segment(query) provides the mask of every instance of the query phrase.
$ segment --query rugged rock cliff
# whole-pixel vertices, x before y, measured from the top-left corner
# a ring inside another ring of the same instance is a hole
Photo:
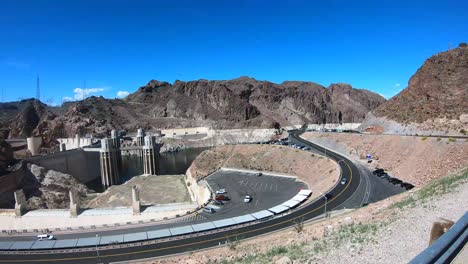
[[[439,53],[427,59],[409,81],[407,88],[374,110],[366,119],[364,123],[365,127],[378,126],[385,132],[399,133],[442,134],[446,133],[453,134],[466,134],[468,123],[468,48],[466,44],[461,44],[458,48]]]

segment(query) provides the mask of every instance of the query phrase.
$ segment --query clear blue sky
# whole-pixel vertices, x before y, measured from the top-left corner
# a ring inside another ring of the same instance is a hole
[[[4,92],[3,102],[36,96],[36,74],[40,74],[41,100],[59,103],[65,98],[78,98],[82,95],[101,95],[114,99],[119,91],[132,92],[152,79],[167,81],[205,79],[229,79],[247,75],[257,79],[278,82],[289,80],[313,81],[328,87],[329,83],[345,82],[359,88],[365,88],[390,97],[406,86],[408,79],[430,55],[448,49],[450,43],[455,47],[461,42],[468,42],[468,1],[298,1],[242,1],[162,0],[158,1],[114,0],[47,1],[43,0],[6,0],[0,2],[0,87]],[[80,91],[84,86],[85,79],[87,92]]]

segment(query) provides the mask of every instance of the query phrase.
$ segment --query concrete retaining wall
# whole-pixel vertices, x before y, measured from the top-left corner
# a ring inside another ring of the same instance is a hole
[[[92,144],[92,138],[81,138],[77,137],[79,138],[61,138],[57,139],[61,144],[65,144],[66,148],[66,150],[70,150],[75,149],[81,147],[88,146]]]
[[[331,123],[327,124],[308,124],[307,127],[309,129],[318,130],[329,129],[348,130],[357,130],[361,123],[341,123],[343,124],[335,123]],[[284,128],[288,130],[294,129],[298,129],[302,127],[302,125],[296,125],[292,126],[286,127]]]
[[[210,129],[212,128],[206,127],[194,127],[192,128],[169,129],[165,129],[161,130],[161,134],[165,136],[163,137],[170,138],[187,135],[191,135],[206,134],[210,138],[213,134],[213,130]]]
[[[72,175],[82,183],[86,183],[100,177],[100,161],[98,152],[86,152],[81,149],[77,149],[73,150],[55,153],[45,156],[37,156],[26,159],[26,161],[48,169],[53,170]]]

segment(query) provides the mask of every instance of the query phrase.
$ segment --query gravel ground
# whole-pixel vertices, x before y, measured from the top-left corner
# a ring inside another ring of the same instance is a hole
[[[374,236],[375,241],[361,246],[356,247],[349,242],[327,254],[322,255],[318,257],[320,263],[383,263],[407,263],[427,247],[429,242],[430,232],[433,222],[439,218],[443,218],[456,221],[466,213],[468,208],[468,183],[465,183],[451,192],[426,202],[417,204],[415,207],[402,210],[393,210],[390,223],[380,228]]]

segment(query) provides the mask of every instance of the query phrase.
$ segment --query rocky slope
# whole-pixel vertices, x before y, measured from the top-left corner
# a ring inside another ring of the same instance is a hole
[[[0,140],[0,176],[4,172],[13,161],[13,150],[10,144],[8,144],[5,140],[1,139]]]
[[[153,80],[123,100],[117,99],[105,99],[101,97],[91,97],[79,102],[66,103],[60,108],[49,107],[34,99],[1,104],[0,126],[10,129],[9,138],[27,137],[32,135],[45,134],[51,139],[59,137],[90,133],[97,134],[106,134],[112,129],[123,129],[134,131],[138,127],[149,129],[155,129],[175,127],[210,126],[217,128],[273,127],[278,123],[285,126],[293,124],[316,123],[360,122],[367,113],[385,101],[381,96],[365,90],[355,89],[346,84],[334,84],[327,88],[311,82],[286,82],[279,84],[242,77],[237,79],[222,81],[199,80],[187,82],[177,81],[172,84]]]
[[[30,177],[29,182],[31,183],[27,186],[23,186],[23,190],[29,190],[25,191],[28,198],[27,203],[27,209],[33,209],[45,208],[52,209],[64,209],[69,208],[69,190],[76,192],[81,199],[84,199],[88,194],[93,192],[71,175],[58,172],[57,171],[49,170],[34,164],[28,164],[27,167],[28,172],[32,174],[33,178],[29,174],[24,177]]]
[[[419,134],[441,133],[454,134],[465,134],[468,129],[468,48],[466,44],[461,44],[458,48],[439,53],[427,59],[421,67],[411,78],[406,89],[377,108],[366,118],[363,128],[373,126],[382,127],[384,132]]]

